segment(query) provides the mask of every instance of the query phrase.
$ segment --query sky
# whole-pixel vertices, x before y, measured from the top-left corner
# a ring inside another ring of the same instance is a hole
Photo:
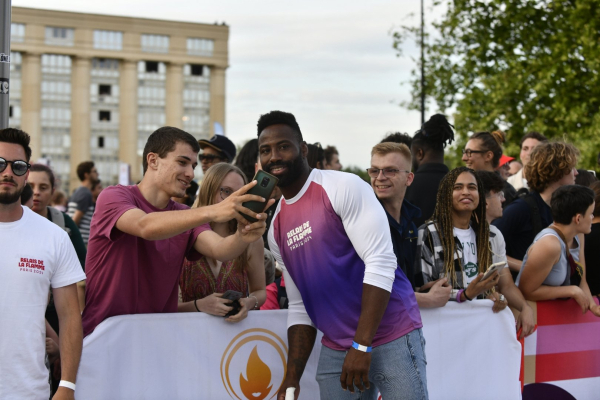
[[[287,111],[295,115],[306,141],[337,146],[343,166],[352,165],[367,169],[370,161],[370,149],[389,132],[407,132],[412,135],[420,126],[420,112],[406,110],[398,106],[400,102],[409,100],[409,78],[415,64],[411,57],[418,57],[419,51],[413,42],[403,45],[403,57],[398,57],[393,47],[392,31],[399,25],[419,25],[420,3],[415,0],[324,1],[240,0],[205,1],[201,0],[104,0],[100,2],[75,0],[12,0],[14,6],[204,23],[224,22],[230,27],[229,50],[229,67],[226,73],[226,110],[225,133],[237,146],[256,136],[256,123],[260,115],[273,110]],[[426,0],[426,12],[430,11],[431,0]]]

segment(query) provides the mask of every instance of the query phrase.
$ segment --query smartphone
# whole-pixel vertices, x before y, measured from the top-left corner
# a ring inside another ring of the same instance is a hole
[[[257,184],[246,193],[260,196],[264,198],[268,201],[274,189],[278,182],[278,178],[260,169],[252,180],[257,180]],[[267,202],[252,201],[242,203],[241,205],[257,213],[262,213]],[[242,213],[240,214],[251,223],[257,221],[257,219]]]
[[[224,317],[228,317],[234,315],[235,315],[240,311],[241,307],[241,306],[238,300],[243,296],[241,292],[231,290],[227,290],[223,295],[222,298],[229,300],[233,301],[232,302],[232,303],[228,305],[234,308],[228,312]]]
[[[483,280],[487,279],[496,271],[500,271],[506,263],[507,262],[503,261],[501,262],[495,263],[490,266],[484,275],[482,279]]]

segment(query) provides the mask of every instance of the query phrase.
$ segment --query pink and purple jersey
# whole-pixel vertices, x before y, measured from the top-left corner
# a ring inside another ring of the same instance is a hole
[[[283,269],[289,301],[288,326],[299,324],[313,325],[324,333],[323,344],[335,350],[346,350],[351,347],[361,311],[362,291],[363,283],[379,287],[391,292],[390,300],[373,341],[373,346],[382,345],[398,338],[422,326],[419,309],[410,283],[397,264],[392,245],[387,217],[371,188],[356,175],[340,172],[313,169],[307,181],[299,193],[292,199],[282,198],[275,213],[269,233],[269,244],[272,252]]]

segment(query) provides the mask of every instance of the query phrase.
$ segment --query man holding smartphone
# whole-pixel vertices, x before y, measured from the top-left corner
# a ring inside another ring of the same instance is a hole
[[[269,234],[270,248],[284,272],[289,301],[288,330],[289,351],[286,376],[277,398],[283,400],[288,388],[295,388],[295,400],[300,392],[299,383],[316,338],[316,327],[324,333],[317,375],[322,399],[356,399],[355,388],[362,392],[362,399],[376,399],[378,389],[385,399],[428,399],[425,363],[424,340],[421,332],[422,322],[412,287],[396,263],[386,217],[371,188],[355,175],[341,172],[310,169],[306,158],[308,150],[294,116],[280,111],[273,111],[259,118],[258,131],[260,160],[264,170],[276,176],[283,196],[274,215]]]
[[[98,198],[94,218],[92,222],[86,264],[87,281],[86,304],[83,314],[84,337],[90,334],[101,321],[114,315],[150,313],[177,312],[179,279],[184,258],[195,261],[202,254],[221,261],[237,257],[251,243],[260,238],[264,234],[266,214],[253,212],[242,206],[245,201],[266,202],[264,198],[246,193],[256,182],[246,185],[218,204],[192,209],[173,201],[172,197],[183,197],[193,178],[199,147],[198,142],[191,134],[173,127],[161,127],[149,136],[143,152],[144,177],[138,185],[124,186],[119,185],[105,188]],[[224,238],[212,231],[207,223],[228,221],[238,219],[238,232]],[[259,220],[251,224],[241,216],[242,212],[255,217]]]

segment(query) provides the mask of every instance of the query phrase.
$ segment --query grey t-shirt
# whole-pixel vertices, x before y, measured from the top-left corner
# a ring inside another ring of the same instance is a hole
[[[86,187],[82,186],[76,189],[69,200],[67,214],[72,218],[73,218],[77,210],[84,212],[84,217],[80,220],[79,227],[84,242],[87,246],[89,235],[91,219],[94,209],[94,205],[91,191]]]
[[[569,283],[567,281],[569,265],[566,255],[566,245],[555,230],[549,228],[545,228],[536,236],[533,243],[527,251],[524,257],[522,267],[516,280],[516,285],[519,285],[522,273],[525,267],[528,257],[529,249],[540,239],[545,236],[550,235],[554,236],[559,240],[561,247],[561,252],[559,261],[553,266],[550,272],[543,282],[542,285],[553,286],[562,286]],[[577,243],[577,247],[574,249],[570,249],[570,253],[575,261],[579,261],[580,253],[579,255],[580,248],[578,239],[576,235],[575,239]]]

